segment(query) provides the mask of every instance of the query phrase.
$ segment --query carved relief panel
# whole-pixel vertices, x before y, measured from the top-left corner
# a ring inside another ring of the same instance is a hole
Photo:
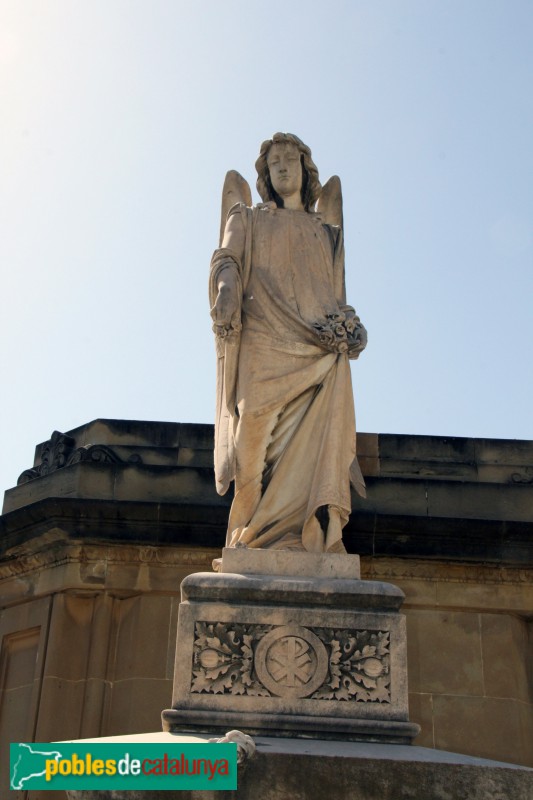
[[[193,668],[190,692],[203,693],[346,701],[362,703],[390,703],[390,632],[386,630],[364,630],[313,628],[296,625],[271,626],[265,625],[196,622],[193,650]]]

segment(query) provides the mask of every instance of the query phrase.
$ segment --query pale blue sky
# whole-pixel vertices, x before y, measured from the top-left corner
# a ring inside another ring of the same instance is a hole
[[[279,129],[294,132],[310,145],[323,182],[335,172],[343,181],[348,297],[369,329],[369,347],[353,368],[358,428],[370,432],[533,439],[533,90],[533,3],[529,0],[355,0],[314,1],[193,0],[0,0],[0,367],[1,373],[0,490],[14,485],[20,472],[32,464],[34,444],[98,417],[211,423],[214,411],[214,352],[207,299],[207,267],[218,237],[220,194],[225,171],[235,167],[255,186],[254,163],[261,141]]]

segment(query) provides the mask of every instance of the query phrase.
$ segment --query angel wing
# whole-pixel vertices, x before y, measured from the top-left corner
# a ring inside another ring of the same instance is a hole
[[[342,191],[340,178],[334,174],[326,183],[321,191],[316,208],[317,213],[320,213],[324,221],[328,224],[343,228],[343,210]]]
[[[221,246],[228,214],[230,209],[237,203],[242,203],[250,207],[252,204],[252,197],[250,187],[246,180],[235,170],[229,170],[226,175],[223,187],[221,209],[221,221],[220,230],[219,247]]]

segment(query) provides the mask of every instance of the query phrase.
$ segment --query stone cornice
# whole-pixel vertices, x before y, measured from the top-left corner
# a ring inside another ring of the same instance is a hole
[[[175,569],[176,567],[195,568],[190,571],[210,570],[213,558],[220,555],[220,550],[210,549],[188,549],[176,547],[160,547],[141,545],[111,545],[84,544],[77,542],[60,542],[50,543],[44,542],[42,548],[31,552],[24,552],[18,548],[9,558],[0,563],[0,581],[15,577],[27,576],[34,572],[57,567],[70,563],[87,564],[105,562],[109,564],[147,564],[151,566]]]
[[[195,547],[167,546],[127,543],[110,544],[93,542],[87,543],[74,540],[67,541],[62,532],[56,529],[33,541],[30,547],[18,547],[7,553],[0,563],[0,581],[13,577],[18,577],[49,568],[53,568],[70,563],[87,564],[105,562],[109,564],[146,564],[154,567],[171,568],[182,567],[211,571],[212,559],[220,554],[220,549]],[[388,580],[392,581],[404,579],[426,581],[493,584],[533,584],[533,568],[515,567],[477,563],[460,563],[447,561],[398,559],[375,556],[361,558],[362,578],[369,580]]]
[[[409,580],[435,582],[481,584],[485,585],[526,584],[533,586],[533,568],[512,567],[474,563],[454,563],[439,561],[433,561],[375,558],[368,557],[361,559],[361,570],[363,579],[384,581]]]
[[[22,484],[6,492],[3,515],[0,519],[0,559],[8,559],[13,548],[25,545],[55,528],[68,540],[116,544],[220,548],[224,544],[231,492],[221,498],[215,491],[212,456],[213,426],[119,420],[96,420],[67,433],[54,432],[50,440],[38,446],[33,467],[26,474]],[[353,496],[353,510],[343,534],[348,552],[392,558],[501,565],[530,569],[533,564],[533,442],[442,437],[359,434],[358,450],[367,485],[367,499]]]
[[[10,559],[14,548],[24,546],[31,549],[31,541],[54,529],[59,530],[66,539],[106,543],[113,545],[132,543],[148,546],[168,546],[221,548],[224,542],[229,500],[222,506],[208,506],[198,503],[161,503],[49,497],[11,512],[0,517],[0,559]],[[533,524],[529,522],[418,516],[407,514],[365,513],[356,508],[343,534],[348,551],[364,556],[394,557],[502,564],[527,568],[533,566]]]

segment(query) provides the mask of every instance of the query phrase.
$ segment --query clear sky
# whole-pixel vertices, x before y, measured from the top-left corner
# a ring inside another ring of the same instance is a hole
[[[32,465],[35,444],[98,417],[193,422],[213,421],[215,360],[207,298],[208,264],[218,239],[221,188],[226,170],[238,169],[255,188],[254,162],[261,142],[277,130],[294,132],[310,145],[323,182],[333,173],[343,180],[348,298],[369,330],[369,347],[352,369],[359,430],[368,432],[533,439],[533,1],[521,0],[209,0],[0,0],[0,373],[1,377],[0,490],[15,485],[19,473]]]

